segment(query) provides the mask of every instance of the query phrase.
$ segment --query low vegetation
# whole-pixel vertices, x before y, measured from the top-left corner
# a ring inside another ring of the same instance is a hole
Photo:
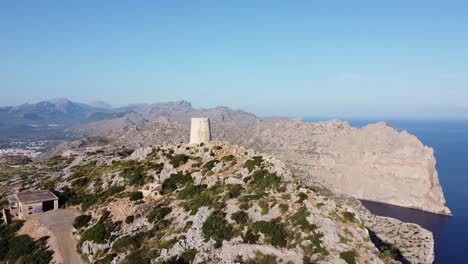
[[[358,263],[356,261],[357,253],[353,250],[351,251],[341,252],[340,254],[340,258],[344,260],[347,264],[354,264]]]
[[[135,201],[143,199],[143,195],[142,192],[138,191],[137,192],[133,192],[131,193],[129,198],[131,202],[132,201]]]
[[[284,224],[280,222],[276,219],[269,221],[259,221],[254,223],[252,229],[254,233],[261,233],[266,237],[266,242],[274,246],[285,247],[287,243],[286,237],[287,237]]]
[[[190,146],[181,144],[177,146],[158,146],[145,157],[135,160],[131,158],[123,159],[114,152],[104,151],[86,154],[86,161],[72,168],[68,178],[52,178],[40,185],[62,188],[55,192],[64,206],[77,205],[86,213],[75,219],[73,225],[81,239],[80,246],[86,241],[111,246],[94,255],[94,262],[105,264],[117,261],[121,263],[193,263],[196,258],[209,263],[203,256],[214,254],[227,241],[233,244],[254,244],[277,248],[283,252],[295,249],[304,254],[303,259],[304,263],[326,262],[338,254],[347,263],[356,263],[357,253],[351,249],[356,240],[340,228],[361,228],[357,217],[345,207],[338,207],[325,215],[319,210],[329,198],[295,181],[285,182],[283,170],[276,170],[278,164],[273,164],[271,159],[240,149],[229,152],[230,147],[207,144],[202,146]],[[44,244],[45,239],[38,241],[13,234],[16,223],[6,228],[0,224],[0,263],[13,263],[14,256],[25,263],[48,263],[51,256]],[[323,230],[319,226],[324,217],[336,222],[340,227],[335,234],[340,238],[339,249],[333,248],[323,242],[324,238]],[[257,252],[254,258],[240,258],[238,263],[288,263],[281,256],[264,254]],[[161,195],[144,197],[138,190],[147,183],[161,183]],[[73,160],[54,157],[48,162],[53,166],[48,173],[67,164]],[[194,230],[202,233],[202,240],[194,244],[190,236]],[[105,210],[115,210],[114,202],[130,208],[110,212]],[[34,184],[32,179],[21,183],[27,186]],[[327,210],[336,204],[327,202]],[[381,258],[386,252],[381,249]],[[18,244],[25,245],[21,249]]]
[[[73,226],[75,229],[79,229],[88,226],[88,224],[92,218],[90,215],[81,215],[77,217],[76,217],[74,221]]]
[[[44,264],[48,263],[52,260],[53,252],[48,249],[47,243],[48,237],[43,237],[36,241],[27,235],[16,235],[16,232],[22,227],[22,222],[14,222],[13,224],[9,225],[0,224],[0,263],[10,263],[33,264]]]
[[[209,241],[212,238],[215,242],[215,248],[221,247],[223,241],[225,240],[229,241],[234,237],[234,233],[233,228],[225,219],[223,213],[219,212],[215,212],[210,215],[204,223],[202,230],[205,241]]]

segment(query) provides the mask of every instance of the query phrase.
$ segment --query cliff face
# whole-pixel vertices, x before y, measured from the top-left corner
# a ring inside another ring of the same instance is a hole
[[[351,128],[347,122],[333,121],[314,123],[308,123],[288,121],[263,122],[252,128],[240,131],[233,129],[223,129],[219,127],[215,131],[218,138],[273,154],[288,164],[295,174],[307,183],[320,184],[336,192],[351,195],[360,199],[385,203],[427,211],[439,214],[450,214],[450,210],[445,205],[445,201],[435,166],[435,161],[433,149],[425,146],[414,136],[404,131],[400,132],[385,123],[379,123],[367,126],[361,129]]]
[[[387,203],[407,207],[419,209],[440,214],[450,214],[450,210],[445,205],[445,201],[438,177],[433,149],[425,146],[414,136],[406,132],[399,132],[384,123],[378,123],[359,129],[351,129],[349,133],[337,136],[324,151],[328,154],[312,157],[311,173],[326,181],[326,185],[339,192],[349,194],[361,199]]]

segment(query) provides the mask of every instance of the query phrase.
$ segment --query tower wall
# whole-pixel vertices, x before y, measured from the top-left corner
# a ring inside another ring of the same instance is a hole
[[[209,118],[192,118],[191,121],[191,129],[190,140],[190,144],[195,144],[206,143],[210,141],[211,139],[210,123]]]

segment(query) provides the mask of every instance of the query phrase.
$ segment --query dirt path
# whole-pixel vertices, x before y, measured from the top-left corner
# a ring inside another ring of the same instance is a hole
[[[51,232],[53,240],[57,241],[56,242],[56,250],[59,252],[55,252],[61,257],[56,260],[60,263],[59,259],[63,260],[63,264],[85,264],[81,257],[76,251],[76,242],[72,234],[72,225],[74,220],[76,216],[80,215],[80,212],[75,210],[65,209],[67,210],[62,210],[52,211],[39,215],[35,217],[38,222]]]

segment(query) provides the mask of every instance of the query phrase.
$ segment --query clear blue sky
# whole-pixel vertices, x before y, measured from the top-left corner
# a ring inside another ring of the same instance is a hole
[[[0,105],[12,105],[57,97],[66,97],[80,101],[99,99],[117,105],[140,102],[153,102],[185,99],[200,107],[225,105],[265,115],[328,116],[464,117],[468,117],[468,1],[389,0],[385,1],[252,1],[26,1],[1,1],[0,8]]]

